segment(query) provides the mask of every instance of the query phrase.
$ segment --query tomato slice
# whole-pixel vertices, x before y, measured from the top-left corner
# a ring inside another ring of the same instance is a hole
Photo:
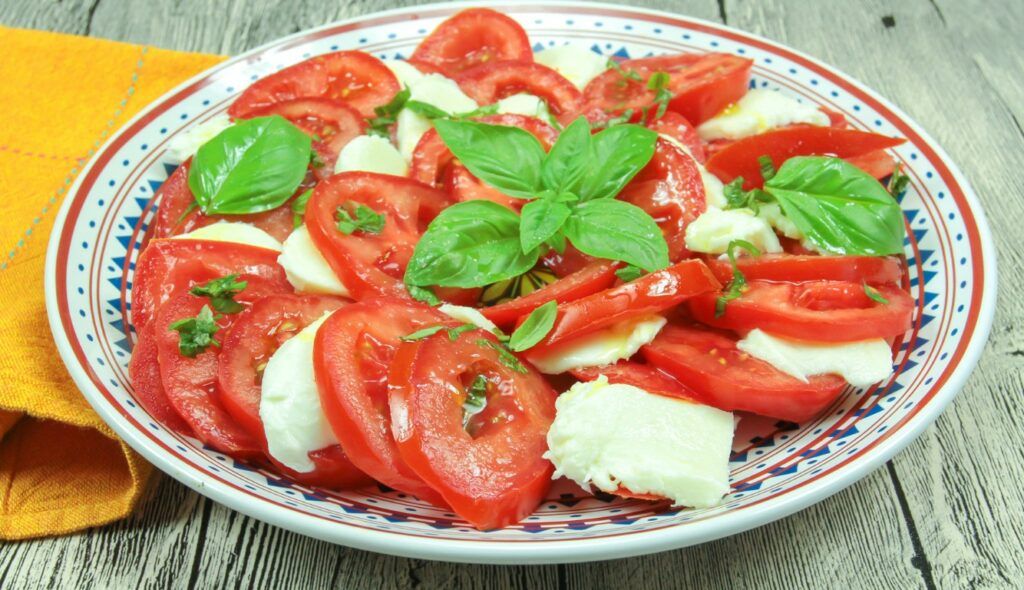
[[[265,231],[279,241],[286,239],[294,229],[292,213],[288,205],[257,214],[231,215],[207,215],[195,208],[195,199],[188,185],[190,159],[180,165],[160,187],[155,196],[158,206],[152,225],[151,238],[166,238],[183,234],[219,221],[236,221],[249,223]]]
[[[531,355],[546,356],[551,353],[551,347],[625,320],[651,315],[672,307],[696,295],[709,292],[717,292],[721,285],[702,261],[690,259],[680,262],[665,269],[648,274],[633,281],[571,301],[559,304],[554,326],[541,343],[529,350]]]
[[[706,168],[725,183],[742,176],[746,190],[763,186],[764,181],[760,171],[759,157],[768,156],[776,166],[780,166],[791,157],[810,155],[830,155],[842,158],[850,158],[901,144],[906,140],[857,130],[809,126],[790,126],[741,139],[719,150],[707,160]]]
[[[682,399],[696,403],[702,403],[698,394],[669,374],[651,365],[628,361],[622,361],[607,366],[571,369],[570,373],[577,379],[584,382],[597,380],[601,376],[605,376],[609,383],[629,385],[639,388],[653,394]]]
[[[542,264],[549,269],[558,277],[565,277],[580,270],[598,259],[583,253],[570,244],[567,244],[563,252],[559,253],[554,250],[550,251],[542,257]]]
[[[355,137],[364,134],[367,124],[361,113],[347,104],[323,98],[301,98],[276,102],[248,113],[247,118],[275,115],[280,115],[314,138],[313,147],[323,165],[314,168],[314,173],[322,179],[332,175],[337,158],[343,147]]]
[[[715,318],[715,302],[717,294],[700,295],[691,300],[690,308],[695,319],[709,325],[744,332],[757,328],[780,336],[811,341],[844,342],[896,336],[906,332],[911,326],[915,302],[907,292],[893,285],[877,285],[876,290],[888,303],[879,303],[868,297],[862,283],[827,280],[819,280],[797,283],[776,283],[764,281],[750,281],[742,296],[727,303],[723,316]]]
[[[351,489],[373,484],[373,479],[354,466],[351,461],[340,446],[336,444],[310,452],[308,456],[314,465],[314,471],[306,473],[297,472],[278,462],[273,457],[268,455],[268,459],[279,471],[293,480],[301,484],[331,489]]]
[[[533,61],[533,54],[529,39],[523,28],[513,19],[496,11],[484,8],[473,8],[461,11],[443,22],[426,38],[418,46],[409,59],[417,65],[425,64],[449,77],[454,76],[467,69],[489,62],[504,60]]]
[[[387,387],[388,370],[401,338],[426,326],[439,324],[454,325],[451,319],[430,307],[394,298],[379,298],[349,305],[335,312],[318,330],[314,348],[314,365],[322,405],[333,430],[345,452],[356,466],[381,483],[439,505],[444,506],[443,498],[422,480],[401,458],[391,431]]]
[[[660,118],[648,123],[649,128],[678,142],[686,147],[692,157],[702,164],[706,161],[705,147],[693,125],[684,117],[674,112],[668,111]]]
[[[896,167],[896,161],[893,155],[884,149],[870,152],[846,158],[847,161],[876,178],[881,180],[891,175]]]
[[[768,254],[757,257],[741,257],[737,259],[737,266],[747,280],[760,280],[778,282],[797,282],[825,280],[875,284],[899,284],[903,273],[900,259],[892,257],[809,255]],[[732,280],[732,267],[730,263],[714,257],[709,257],[705,260],[714,274],[724,285]]]
[[[707,209],[703,180],[696,160],[670,141],[658,137],[654,155],[647,165],[621,192],[618,198],[636,205],[647,212],[661,228],[669,248],[669,258],[674,261],[687,257],[689,253],[685,241],[685,228]]]
[[[813,417],[830,405],[839,395],[845,386],[845,380],[835,375],[811,376],[806,383],[780,371],[768,363],[740,351],[734,338],[716,331],[694,326],[665,326],[654,341],[641,349],[641,353],[648,362],[673,376],[695,392],[703,403],[728,411],[745,411],[770,417],[799,422]]]
[[[373,117],[374,108],[388,103],[401,88],[396,76],[378,59],[367,53],[359,51],[340,51],[314,57],[279,71],[250,85],[229,108],[228,114],[235,118],[249,118],[257,110],[279,102],[302,98],[319,98],[343,102],[355,109],[364,117]]]
[[[459,75],[455,80],[463,91],[481,105],[489,105],[509,96],[521,93],[531,94],[544,100],[554,116],[564,123],[568,123],[580,110],[582,98],[580,91],[568,80],[552,68],[530,61],[497,61],[478,66]]]
[[[458,162],[453,162],[448,166],[444,184],[445,191],[457,202],[461,202],[473,200],[488,200],[513,210],[519,212],[528,201],[506,195],[497,189],[482,182],[470,172],[465,166]]]
[[[541,305],[553,300],[560,304],[579,299],[606,289],[616,280],[615,270],[621,265],[605,260],[597,260],[580,269],[552,283],[523,296],[480,310],[483,315],[499,326],[510,326],[518,319],[528,314]]]
[[[136,332],[138,339],[133,349],[129,365],[129,374],[135,398],[152,417],[168,428],[180,433],[191,434],[191,428],[176,411],[168,398],[161,381],[155,332],[151,323]]]
[[[546,435],[555,415],[555,392],[538,372],[524,365],[524,372],[518,372],[504,363],[495,347],[500,346],[491,333],[478,330],[460,334],[454,342],[442,332],[420,341],[404,343],[395,357],[388,376],[392,431],[402,458],[428,484],[440,493],[456,513],[481,530],[495,529],[518,522],[533,512],[549,488],[553,467],[543,456],[547,448]],[[486,379],[486,407],[464,426],[463,407],[469,386],[479,375]],[[491,343],[494,347],[480,346],[481,339]]]
[[[607,115],[633,110],[635,120],[639,120],[641,111],[654,105],[655,92],[647,88],[647,82],[653,73],[663,72],[669,75],[668,90],[674,95],[667,108],[685,117],[692,125],[699,125],[742,97],[747,91],[752,60],[721,53],[702,54],[679,54],[628,60],[621,62],[621,70],[637,73],[642,80],[629,80],[612,68],[593,79],[584,90],[584,111],[591,117],[601,118],[603,113]]]
[[[346,172],[330,177],[317,185],[307,205],[305,220],[314,243],[356,299],[384,295],[408,297],[402,278],[409,260],[427,219],[420,217],[427,212],[437,213],[448,200],[444,193],[413,180],[389,175],[364,172]],[[349,203],[363,205],[384,216],[383,228],[377,234],[358,231],[347,236],[337,228],[337,210],[342,207],[350,207]]]
[[[233,243],[199,240],[152,240],[139,257],[133,279],[131,317],[133,324],[139,332],[152,320],[161,304],[180,293],[184,293],[195,284],[232,274],[244,274],[258,277],[272,283],[278,292],[288,292],[292,290],[283,270],[277,263],[278,253],[272,250]]]

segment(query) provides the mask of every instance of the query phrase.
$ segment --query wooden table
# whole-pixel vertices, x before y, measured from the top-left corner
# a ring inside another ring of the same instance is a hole
[[[936,588],[1024,586],[1024,449],[1022,445],[1024,369],[1024,241],[1019,239],[1024,213],[1021,171],[1024,167],[1024,3],[1019,0],[769,0],[632,0],[629,4],[649,6],[721,22],[768,37],[823,59],[889,97],[936,137],[972,181],[989,214],[1000,256],[1002,296],[987,352],[964,391],[935,424],[897,458],[847,490],[803,512],[755,530],[704,545],[651,556],[600,563],[527,567],[467,566],[384,556],[318,542],[248,518],[198,495],[168,477],[159,477],[136,515],[127,521],[68,537],[0,546],[0,587],[288,587],[378,588],[382,587],[607,588],[639,587],[758,588],[851,587]],[[89,35],[183,50],[234,54],[302,29],[385,8],[415,4],[408,0],[322,1],[235,0],[215,3],[195,0],[1,0],[0,24]]]

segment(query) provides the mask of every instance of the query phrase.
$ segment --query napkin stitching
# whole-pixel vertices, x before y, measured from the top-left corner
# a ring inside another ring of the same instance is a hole
[[[8,254],[7,259],[0,263],[0,271],[6,270],[15,257],[25,246],[27,239],[31,237],[36,225],[38,225],[65,192],[80,170],[81,163],[85,161],[83,157],[70,171],[63,181],[61,185],[41,210],[40,214],[33,219],[29,228],[24,231],[22,236]],[[113,129],[117,121],[126,108],[128,101],[135,92],[136,87],[149,47],[141,47],[140,56],[133,70],[128,88],[125,97],[121,100],[90,149],[87,153],[86,158],[93,156],[102,143]]]
[[[17,155],[29,157],[34,157],[42,159],[59,160],[68,160],[78,162],[82,162],[85,158],[80,157],[56,155],[25,151],[15,147],[6,145],[0,145],[0,151],[5,151]]]

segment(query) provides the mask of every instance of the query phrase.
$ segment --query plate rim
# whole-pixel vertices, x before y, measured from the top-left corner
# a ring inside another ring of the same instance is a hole
[[[912,442],[943,412],[964,385],[979,361],[988,338],[994,316],[997,292],[997,259],[991,230],[977,194],[961,170],[939,143],[900,108],[853,77],[813,56],[753,33],[700,18],[659,10],[607,3],[558,0],[535,4],[538,11],[567,14],[578,8],[600,9],[658,18],[685,24],[695,24],[717,32],[726,32],[799,57],[831,73],[878,102],[919,135],[947,169],[962,192],[979,234],[981,267],[984,275],[982,296],[973,334],[958,365],[923,408],[893,433],[858,456],[855,460],[818,480],[737,513],[726,513],[709,519],[621,537],[565,540],[553,546],[548,542],[505,543],[485,540],[466,540],[402,536],[382,530],[362,529],[338,523],[326,526],[318,519],[239,494],[226,484],[194,476],[192,469],[179,463],[146,440],[107,403],[72,350],[69,334],[64,332],[57,301],[57,255],[71,206],[100,157],[138,122],[168,99],[222,69],[258,56],[277,45],[339,26],[350,25],[381,17],[413,16],[425,11],[453,11],[482,4],[474,1],[441,2],[372,12],[332,22],[275,39],[215,65],[187,79],[147,105],[109,137],[79,173],[62,202],[48,240],[44,274],[44,289],[49,326],[62,360],[80,392],[112,430],[152,464],[200,494],[251,517],[320,540],[392,555],[455,562],[507,564],[569,563],[627,557],[685,547],[739,533],[785,517],[841,491],[872,472]],[[534,7],[531,3],[504,0],[486,3],[486,7]]]

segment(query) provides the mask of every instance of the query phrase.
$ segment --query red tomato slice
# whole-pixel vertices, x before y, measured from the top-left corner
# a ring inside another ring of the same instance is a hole
[[[687,257],[689,253],[685,243],[685,228],[707,208],[703,181],[696,161],[677,146],[663,138],[658,138],[654,155],[646,167],[631,180],[618,197],[643,209],[651,216],[662,230],[669,248],[669,258],[674,261]]]
[[[810,155],[830,155],[842,158],[849,158],[902,144],[906,140],[850,129],[838,129],[830,127],[791,126],[748,137],[734,142],[713,154],[707,161],[706,168],[726,183],[741,175],[744,179],[744,188],[748,190],[762,186],[764,182],[758,161],[759,156],[769,156],[776,166],[780,166],[791,157]]]
[[[728,411],[743,411],[798,422],[814,417],[833,402],[845,388],[845,381],[836,375],[811,376],[806,383],[776,369],[771,365],[737,350],[735,339],[719,332],[694,326],[670,326],[665,327],[654,341],[640,350],[648,362],[673,376],[697,393],[701,402]]]
[[[850,157],[844,159],[877,179],[881,180],[891,175],[896,167],[896,161],[892,154],[885,150],[877,150]]]
[[[459,75],[455,80],[463,91],[481,105],[489,105],[514,94],[525,93],[534,95],[544,100],[554,116],[564,123],[568,123],[580,111],[582,96],[577,87],[556,71],[544,65],[530,61],[498,61],[476,67]]]
[[[439,505],[445,505],[442,497],[422,480],[401,458],[390,428],[390,411],[388,405],[388,369],[402,337],[427,326],[441,324],[454,325],[451,318],[427,306],[392,298],[379,298],[349,305],[335,312],[318,330],[314,348],[314,365],[322,405],[333,430],[345,452],[356,466],[381,483]]]
[[[158,190],[155,196],[158,206],[152,225],[151,238],[166,238],[183,234],[219,221],[238,221],[252,224],[265,231],[279,241],[286,239],[294,229],[292,213],[287,205],[263,213],[239,215],[207,215],[195,208],[195,199],[189,188],[187,181],[190,159],[177,168]],[[306,189],[300,187],[300,192]]]
[[[590,367],[578,369],[571,369],[570,373],[579,380],[584,382],[597,380],[602,375],[606,377],[609,383],[629,385],[642,389],[650,393],[687,400],[696,403],[702,403],[698,395],[688,387],[667,373],[653,366],[629,361],[621,361],[615,364],[598,367]],[[634,495],[630,497],[640,497]]]
[[[332,175],[338,155],[344,146],[357,136],[364,134],[367,124],[360,112],[344,103],[322,98],[301,98],[273,103],[249,113],[246,118],[252,118],[273,115],[280,115],[314,138],[313,148],[324,165],[313,169],[316,176],[322,179]]]
[[[875,284],[898,284],[902,277],[902,265],[897,257],[768,254],[757,257],[741,257],[737,259],[737,266],[747,280],[760,280],[778,282],[799,282],[825,280]],[[732,280],[732,267],[729,262],[710,257],[706,261],[714,274],[724,285]]]
[[[543,265],[552,270],[556,276],[563,278],[582,269],[592,263],[597,259],[581,252],[570,244],[567,244],[565,250],[561,253],[552,250],[543,256],[542,261]]]
[[[235,101],[228,110],[228,114],[235,118],[248,118],[257,110],[279,102],[302,98],[320,98],[347,103],[365,117],[373,117],[374,108],[388,103],[401,88],[396,77],[380,60],[367,53],[359,51],[341,51],[314,57],[279,71],[250,85]]]
[[[457,202],[461,202],[473,200],[489,200],[513,210],[519,212],[528,201],[506,195],[498,190],[484,183],[474,176],[465,166],[458,162],[453,162],[448,166],[444,184],[445,191]]]
[[[612,68],[592,80],[584,90],[584,110],[590,117],[602,118],[600,113],[611,114],[634,110],[634,119],[639,120],[641,110],[654,104],[655,92],[646,87],[650,75],[661,71],[669,75],[668,89],[674,95],[667,108],[682,115],[693,125],[699,125],[742,97],[747,91],[752,61],[728,54],[712,53],[704,55],[679,54],[629,60],[620,63],[623,70],[636,73],[641,77],[640,81],[627,79]]]
[[[481,530],[495,529],[518,522],[530,514],[542,500],[550,485],[553,468],[543,455],[547,448],[546,435],[555,415],[555,393],[540,374],[528,366],[522,374],[505,365],[496,349],[478,344],[481,339],[497,345],[497,340],[488,332],[479,330],[461,334],[454,343],[444,332],[420,341],[404,343],[395,357],[388,376],[392,432],[403,459],[425,482],[439,492],[456,513]],[[468,387],[479,374],[487,379],[487,400],[485,409],[463,426],[463,405]]]
[[[911,328],[914,302],[907,292],[893,285],[878,285],[876,289],[889,303],[883,304],[870,299],[861,283],[825,280],[798,283],[775,283],[764,281],[751,281],[741,297],[729,302],[722,317],[715,318],[715,300],[719,294],[708,294],[695,297],[690,303],[691,312],[698,321],[714,326],[744,332],[757,328],[776,335],[809,341],[844,342],[896,336]]]
[[[383,295],[409,297],[402,279],[406,267],[425,224],[431,217],[423,218],[427,211],[435,215],[448,200],[442,192],[410,179],[367,172],[347,172],[332,176],[317,185],[307,205],[305,220],[312,239],[342,282],[357,299]],[[336,211],[349,203],[360,203],[385,217],[383,229],[376,234],[357,231],[348,236],[337,228]]]
[[[133,279],[131,317],[134,326],[140,332],[156,314],[161,304],[178,294],[187,292],[193,285],[231,274],[253,275],[272,283],[278,292],[288,292],[292,290],[283,270],[277,263],[278,252],[271,250],[233,243],[198,240],[175,239],[151,241],[139,257]]]
[[[514,20],[496,11],[484,8],[473,8],[459,12],[442,23],[426,38],[418,46],[409,59],[417,65],[425,64],[450,77],[475,66],[493,61],[508,60],[533,61],[531,44],[524,29]]]
[[[157,345],[152,323],[137,331],[138,339],[133,349],[129,365],[129,374],[135,398],[152,417],[168,428],[180,433],[191,434],[191,429],[174,408],[167,396],[160,378]]]
[[[295,471],[280,463],[268,455],[270,462],[282,473],[297,482],[306,485],[338,490],[362,487],[373,483],[373,479],[354,466],[351,461],[338,444],[309,452],[309,457],[315,466],[312,472],[304,473]]]
[[[701,260],[685,260],[665,269],[648,274],[633,281],[572,301],[558,304],[558,313],[553,327],[541,343],[530,350],[530,355],[547,356],[555,352],[552,347],[625,320],[651,315],[672,307],[696,295],[709,292],[717,292],[721,285]]]
[[[617,279],[615,272],[620,265],[606,260],[596,260],[579,270],[528,294],[494,306],[479,310],[483,315],[499,326],[510,326],[518,319],[528,314],[541,305],[553,300],[559,304],[579,299],[606,289]]]
[[[692,157],[702,164],[706,161],[705,147],[695,128],[682,116],[677,113],[669,111],[661,118],[648,123],[648,127],[660,134],[668,136],[686,147]]]
[[[327,312],[335,310],[344,304],[344,300],[332,297],[309,295],[274,295],[255,302],[253,306],[237,315],[230,330],[223,335],[218,375],[218,380],[223,405],[239,424],[257,438],[262,437],[264,431],[259,412],[261,395],[260,381],[263,367],[280,345]]]

